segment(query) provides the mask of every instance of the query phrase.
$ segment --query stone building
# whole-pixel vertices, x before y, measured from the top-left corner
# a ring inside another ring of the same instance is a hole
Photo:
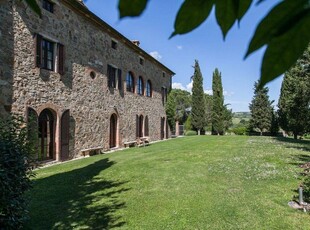
[[[38,1],[42,10],[41,18],[20,0],[0,1],[0,113],[2,117],[12,113],[24,116],[28,122],[31,130],[38,131],[38,160],[52,159],[57,160],[66,160],[76,157],[85,149],[101,149],[106,150],[114,148],[123,147],[126,142],[135,141],[137,137],[148,136],[151,141],[169,138],[169,133],[164,106],[167,98],[167,93],[171,87],[171,80],[174,73],[140,48],[138,41],[131,41],[118,32],[87,9],[80,1],[72,0],[42,0]]]

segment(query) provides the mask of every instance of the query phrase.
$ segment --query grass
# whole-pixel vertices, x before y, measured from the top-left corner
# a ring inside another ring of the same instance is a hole
[[[290,208],[287,203],[297,195],[296,190],[300,182],[300,174],[301,170],[297,165],[310,160],[310,142],[264,137],[226,136],[196,136],[174,139],[154,144],[144,148],[132,148],[112,153],[90,157],[85,159],[73,161],[38,170],[33,190],[30,195],[32,199],[30,212],[31,220],[27,225],[28,229],[187,229],[310,229],[310,215]]]

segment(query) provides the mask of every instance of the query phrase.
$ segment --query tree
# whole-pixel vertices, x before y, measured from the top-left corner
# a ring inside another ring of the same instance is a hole
[[[301,135],[305,132],[309,131],[310,121],[310,44],[305,53],[289,71],[285,75],[282,84],[281,88],[281,92],[278,104],[279,109],[278,111],[279,117],[279,121],[281,128],[287,132],[292,132],[295,139],[297,139],[297,135]]]
[[[228,105],[224,105],[223,121],[224,127],[224,132],[228,130],[230,126],[231,127],[233,125],[232,121],[233,115],[232,110],[227,108]]]
[[[205,107],[203,85],[203,78],[200,69],[199,64],[197,60],[195,60],[194,73],[192,77],[193,82],[192,95],[192,105],[191,118],[192,126],[197,130],[198,134],[200,136],[200,132],[204,127],[206,123],[205,114]]]
[[[273,101],[270,101],[269,98],[268,93],[269,89],[266,87],[260,88],[259,86],[259,82],[255,82],[254,87],[254,95],[249,107],[251,113],[250,126],[255,129],[258,129],[260,133],[261,136],[264,131],[270,131],[271,127],[273,111],[273,109],[272,105]]]
[[[171,96],[174,100],[176,108],[175,114],[175,118],[177,122],[178,120],[180,124],[184,124],[188,116],[188,112],[186,110],[191,107],[191,95],[189,91],[178,89],[172,89],[170,93]]]
[[[21,229],[28,216],[27,206],[28,204],[28,198],[24,195],[31,187],[30,177],[34,175],[31,170],[31,156],[34,152],[34,147],[29,140],[29,133],[23,121],[19,118],[10,117],[5,119],[0,119],[0,223],[1,229]]]
[[[212,128],[212,109],[213,99],[212,95],[209,95],[205,93],[204,95],[205,97],[205,115],[206,123],[207,127],[205,127],[205,131],[209,130],[210,132]]]
[[[223,90],[221,78],[221,74],[218,70],[217,67],[213,73],[212,84],[213,97],[212,110],[212,134],[215,135],[223,135],[225,130],[224,125],[224,103]]]
[[[169,125],[171,130],[174,131],[175,131],[176,110],[176,106],[173,95],[171,94],[171,90],[168,96],[167,101],[167,102],[165,106],[167,118],[167,121]]]

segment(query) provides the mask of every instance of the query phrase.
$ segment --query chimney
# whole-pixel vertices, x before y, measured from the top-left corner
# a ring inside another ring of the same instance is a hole
[[[140,41],[138,40],[134,40],[131,42],[137,46],[141,45],[140,44]]]

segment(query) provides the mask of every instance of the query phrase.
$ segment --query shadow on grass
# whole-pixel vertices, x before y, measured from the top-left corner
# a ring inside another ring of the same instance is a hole
[[[303,140],[295,139],[284,137],[275,137],[276,140],[280,142],[286,143],[287,144],[286,147],[288,148],[292,148],[304,151],[309,153],[310,155],[310,141],[308,140]]]
[[[30,193],[31,199],[30,216],[30,220],[27,224],[26,229],[104,229],[123,226],[126,223],[120,219],[122,218],[116,214],[117,210],[121,209],[125,207],[125,203],[119,200],[120,194],[130,189],[125,187],[126,182],[115,181],[103,179],[99,175],[102,171],[112,166],[115,163],[108,160],[110,159],[103,159],[85,167],[54,175],[46,178],[35,180],[34,187]]]

